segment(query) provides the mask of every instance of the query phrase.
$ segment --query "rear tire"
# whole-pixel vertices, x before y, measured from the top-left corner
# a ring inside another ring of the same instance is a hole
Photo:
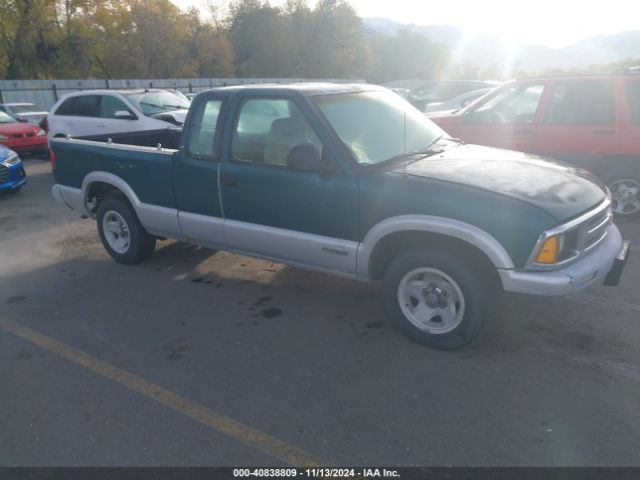
[[[464,258],[444,250],[413,250],[395,259],[387,268],[384,279],[384,296],[387,309],[401,330],[409,337],[417,342],[432,348],[444,350],[452,350],[461,348],[476,338],[482,331],[493,297],[492,283],[484,271],[483,266],[473,259]]]
[[[131,206],[123,195],[106,197],[100,204],[97,211],[97,225],[100,238],[105,249],[116,262],[128,265],[137,264],[147,259],[152,255],[155,248],[156,239],[143,228]]]

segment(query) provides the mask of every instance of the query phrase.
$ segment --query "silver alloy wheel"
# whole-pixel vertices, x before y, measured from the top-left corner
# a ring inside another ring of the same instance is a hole
[[[102,225],[104,236],[109,246],[116,252],[120,254],[124,254],[128,251],[130,244],[130,234],[128,226],[125,220],[121,214],[114,210],[108,210],[103,217]]]
[[[404,315],[414,326],[423,331],[433,334],[445,334],[451,332],[460,325],[464,316],[465,308],[465,302],[461,289],[453,279],[445,273],[436,269],[425,267],[421,267],[408,272],[398,284],[398,299],[400,307]]]
[[[640,184],[638,181],[630,179],[623,179],[612,182],[609,186],[612,196],[612,208],[613,212],[619,215],[629,215],[637,213],[640,209]]]

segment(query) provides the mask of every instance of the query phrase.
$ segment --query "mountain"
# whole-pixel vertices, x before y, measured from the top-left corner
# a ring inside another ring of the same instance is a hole
[[[444,45],[449,48],[454,58],[462,65],[471,65],[481,68],[499,67],[505,69],[512,67],[520,71],[535,72],[550,69],[579,69],[593,64],[618,62],[631,58],[640,58],[640,31],[627,31],[612,35],[601,35],[593,36],[569,46],[555,49],[541,45],[527,45],[519,46],[514,50],[499,38],[484,34],[476,34],[466,37],[462,28],[454,26],[427,26],[411,24],[403,24],[389,19],[379,18],[365,18],[364,23],[366,32],[391,36],[396,34],[402,27],[423,35],[433,42]]]

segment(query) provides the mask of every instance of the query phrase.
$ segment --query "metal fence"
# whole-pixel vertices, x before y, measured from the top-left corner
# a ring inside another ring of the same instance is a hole
[[[293,83],[317,81],[339,83],[364,83],[364,80],[330,79],[323,79],[319,80],[295,78],[262,78],[258,79],[248,78],[213,78],[209,79],[196,78],[192,79],[101,79],[79,80],[64,79],[60,80],[0,80],[0,103],[25,102],[33,103],[49,110],[58,99],[69,92],[92,89],[162,88],[177,89],[185,93],[203,91],[214,87],[245,84],[272,83]]]

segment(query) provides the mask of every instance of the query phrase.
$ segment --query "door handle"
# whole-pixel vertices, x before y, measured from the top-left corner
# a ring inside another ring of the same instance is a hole
[[[99,121],[98,126],[102,127],[106,127],[106,123],[104,122],[100,122]]]
[[[595,130],[592,132],[596,135],[612,135],[616,132],[614,130],[610,129],[604,129],[600,130]]]
[[[230,187],[236,187],[238,186],[238,182],[236,178],[230,176],[226,176],[226,175],[221,177],[221,182],[223,186]]]

